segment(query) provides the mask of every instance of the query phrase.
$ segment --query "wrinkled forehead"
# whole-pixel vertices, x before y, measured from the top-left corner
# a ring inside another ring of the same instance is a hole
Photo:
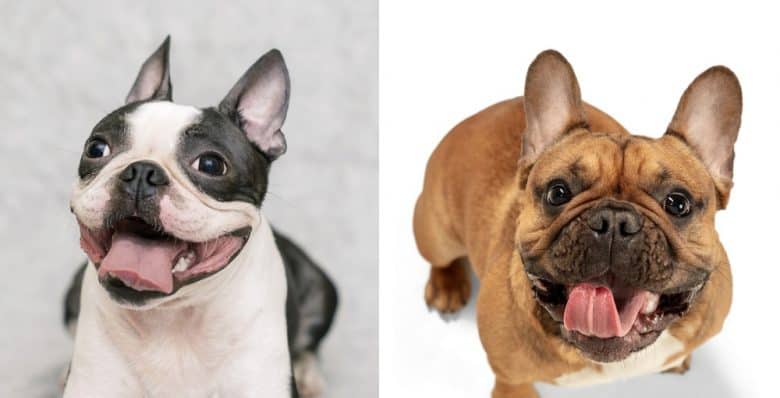
[[[543,153],[536,162],[529,179],[530,183],[541,184],[547,180],[559,178],[580,180],[584,182],[591,182],[604,178],[615,179],[615,165],[619,165],[622,161],[623,154],[622,148],[625,144],[625,137],[619,134],[603,133],[593,133],[582,130],[565,136],[556,144]]]
[[[591,185],[597,182],[610,185],[626,185],[637,186],[642,189],[649,189],[661,185],[673,185],[685,187],[693,194],[707,194],[711,185],[704,183],[712,180],[703,164],[685,142],[675,136],[666,136],[656,139],[640,136],[582,131],[565,137],[539,158],[529,179],[538,185],[555,178],[572,178],[580,180],[586,185]]]
[[[681,139],[674,136],[666,135],[658,139],[642,137],[633,137],[628,141],[623,154],[624,161],[623,166],[622,180],[631,182],[644,188],[648,188],[656,186],[683,187],[695,196],[702,196],[710,192],[713,187],[711,183],[712,179],[704,164],[689,146]]]

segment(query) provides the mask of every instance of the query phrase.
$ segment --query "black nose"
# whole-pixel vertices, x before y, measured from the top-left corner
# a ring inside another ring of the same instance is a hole
[[[138,161],[127,166],[119,175],[123,189],[130,195],[137,199],[146,199],[158,193],[158,188],[169,184],[169,180],[165,172],[160,166],[155,163],[147,161]]]
[[[627,239],[641,231],[643,224],[643,217],[631,207],[617,206],[609,204],[593,210],[587,219],[588,225],[597,237],[613,237],[617,239]]]

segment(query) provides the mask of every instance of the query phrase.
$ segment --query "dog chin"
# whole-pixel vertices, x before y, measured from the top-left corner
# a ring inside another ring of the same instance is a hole
[[[540,312],[549,324],[551,320],[556,331],[568,343],[574,346],[588,359],[604,363],[620,361],[652,344],[668,326],[685,315],[693,303],[704,284],[683,291],[657,292],[626,286],[608,275],[594,280],[571,284],[559,283],[550,279],[528,274],[536,301],[545,310]]]
[[[225,269],[242,250],[251,234],[251,226],[243,227],[214,238],[198,242],[188,241],[179,238],[175,232],[166,230],[156,218],[130,216],[126,217],[108,217],[104,227],[90,229],[79,221],[82,248],[96,267],[100,283],[114,301],[123,307],[141,309],[154,307],[172,299],[181,288],[205,279]]]

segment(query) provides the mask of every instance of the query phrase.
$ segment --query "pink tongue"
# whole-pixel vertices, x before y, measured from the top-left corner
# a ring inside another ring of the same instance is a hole
[[[623,337],[630,331],[640,311],[644,307],[648,292],[640,290],[633,291],[627,299],[620,311],[618,311],[612,292],[608,287],[582,283],[574,287],[571,291],[564,312],[564,326],[569,330],[576,331],[582,334],[602,338]]]
[[[143,291],[159,291],[167,294],[173,292],[173,278],[172,273],[173,260],[188,247],[185,242],[175,242],[167,240],[148,240],[133,234],[117,232],[113,235],[111,247],[100,265],[98,273],[101,279],[110,274],[119,279],[126,285],[136,290]]]

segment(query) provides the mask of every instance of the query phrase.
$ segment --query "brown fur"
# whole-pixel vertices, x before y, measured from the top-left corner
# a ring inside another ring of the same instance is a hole
[[[542,58],[560,56],[547,51],[532,64],[526,84],[526,97],[533,92],[535,103],[530,107],[522,97],[500,102],[463,121],[445,136],[428,161],[423,190],[415,207],[414,230],[419,252],[433,266],[425,295],[428,304],[443,312],[456,311],[464,305],[469,281],[463,269],[466,258],[481,281],[477,302],[477,320],[481,340],[496,378],[493,397],[537,397],[531,382],[552,382],[561,375],[600,365],[586,359],[575,347],[564,341],[535,299],[519,252],[545,254],[558,233],[574,216],[605,197],[635,204],[666,238],[678,257],[679,263],[703,268],[712,273],[688,314],[667,329],[686,346],[682,356],[689,357],[691,351],[720,330],[731,303],[731,276],[728,261],[714,229],[714,213],[726,204],[731,183],[730,165],[716,170],[704,164],[715,162],[692,143],[697,141],[687,127],[700,122],[680,113],[694,114],[692,101],[699,101],[696,87],[687,90],[670,129],[675,131],[656,140],[631,135],[610,116],[581,101],[573,73],[567,74],[568,63]],[[590,185],[552,219],[541,210],[533,189],[574,166]],[[660,176],[682,183],[701,204],[700,213],[683,227],[675,226],[658,202],[646,193],[658,184]],[[526,118],[528,109],[563,109],[561,118],[531,119],[542,132],[558,129],[556,137],[540,136]],[[549,103],[550,98],[539,99],[538,90],[558,90],[567,97],[560,103]],[[665,284],[685,279],[686,266],[666,270]],[[732,107],[731,121],[738,129],[740,107]],[[730,148],[717,153],[718,160],[731,154]],[[532,133],[536,142],[522,142]],[[564,84],[552,87],[562,75]]]

